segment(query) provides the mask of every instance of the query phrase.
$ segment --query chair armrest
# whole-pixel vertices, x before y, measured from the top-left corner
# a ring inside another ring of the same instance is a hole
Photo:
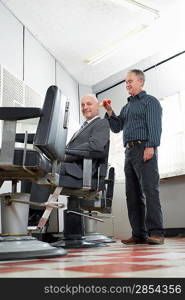
[[[66,149],[65,152],[66,154],[76,156],[80,158],[91,158],[91,159],[95,158],[99,159],[97,158],[103,158],[105,156],[104,152],[96,151],[85,151],[84,149],[84,151],[76,149]]]
[[[40,117],[42,115],[42,111],[40,108],[24,107],[0,107],[0,120],[14,121],[28,119]]]

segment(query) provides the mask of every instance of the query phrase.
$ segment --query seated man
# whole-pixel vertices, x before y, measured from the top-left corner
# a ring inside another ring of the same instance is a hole
[[[81,178],[82,176],[82,168],[83,158],[78,155],[71,155],[71,150],[75,150],[75,153],[79,151],[85,151],[97,153],[94,155],[99,158],[104,156],[105,150],[107,145],[109,141],[110,132],[109,125],[108,121],[105,119],[101,119],[99,115],[99,104],[97,99],[94,95],[90,94],[81,98],[81,109],[82,113],[86,120],[78,131],[74,134],[69,142],[66,147],[65,163],[62,166],[61,173],[65,174],[66,173],[73,176]],[[96,164],[97,163],[93,162],[93,173],[96,169]]]
[[[81,98],[81,109],[82,113],[86,120],[79,130],[74,134],[69,142],[66,147],[65,161],[62,165],[61,170],[61,175],[64,175],[64,177],[61,176],[61,184],[63,183],[62,179],[68,178],[67,174],[68,175],[75,178],[75,182],[82,179],[83,175],[83,156],[80,156],[83,152],[86,153],[85,158],[88,158],[88,153],[91,153],[90,156],[95,158],[92,162],[92,176],[96,175],[97,169],[98,160],[105,157],[107,154],[107,146],[109,143],[110,132],[109,125],[108,121],[105,119],[101,119],[99,115],[99,104],[97,99],[94,95],[90,94]],[[84,235],[84,230],[83,219],[81,215],[68,213],[68,211],[74,211],[78,213],[83,212],[80,208],[80,203],[75,196],[70,196],[68,200],[68,208],[64,212],[64,239],[66,240],[65,244],[61,244],[67,247],[71,247],[72,245],[76,247],[92,245],[92,243],[88,243],[82,240]],[[71,177],[70,180],[66,180],[64,187],[71,181]]]
[[[65,183],[64,186],[70,185],[71,180],[71,176],[77,179],[81,180],[83,176],[83,157],[79,155],[72,155],[69,153],[75,149],[75,153],[82,151],[94,152],[98,158],[104,157],[110,134],[109,123],[106,119],[101,119],[99,115],[99,104],[97,99],[95,95],[89,94],[81,98],[81,110],[86,120],[79,130],[74,134],[69,142],[66,147],[66,151],[65,160],[61,165],[60,175],[61,179],[61,184]],[[48,186],[40,187],[44,190],[42,192],[37,184],[32,184],[31,200],[35,198],[37,199],[36,194],[37,196],[39,192],[39,198],[40,202],[46,201],[52,192],[52,188]],[[38,224],[38,220],[42,215],[44,210],[34,209],[30,210],[30,225]],[[98,162],[97,159],[93,159],[92,174],[93,176],[97,170],[96,166]],[[79,204],[74,198],[74,204],[72,204],[73,197],[70,197],[68,204],[71,208]],[[74,215],[72,216],[77,218],[80,216]],[[70,179],[66,178],[67,176],[68,174]],[[24,189],[24,192],[28,192],[28,191]],[[23,183],[22,186],[23,189]]]

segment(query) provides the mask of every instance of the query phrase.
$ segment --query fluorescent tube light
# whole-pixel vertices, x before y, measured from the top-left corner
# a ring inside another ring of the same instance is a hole
[[[133,11],[137,11],[136,12],[140,11],[152,14],[156,17],[159,17],[159,10],[153,8],[139,2],[134,0],[108,0],[116,4],[122,5],[123,6]]]
[[[150,25],[142,24],[141,24],[134,29],[130,31],[126,34],[119,40],[115,42],[110,45],[105,49],[101,49],[103,50],[93,56],[84,60],[85,63],[90,65],[94,65],[98,63],[99,63],[107,58],[117,51],[119,50],[122,45],[123,42],[127,39],[133,36],[142,31]]]

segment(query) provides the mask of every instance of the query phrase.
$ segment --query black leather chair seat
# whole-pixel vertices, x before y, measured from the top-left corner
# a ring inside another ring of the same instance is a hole
[[[78,179],[72,176],[64,175],[66,176],[60,176],[59,182],[59,186],[72,189],[79,189],[83,187],[83,181],[82,179]],[[97,188],[97,179],[92,179],[91,191],[92,190],[96,190]]]
[[[65,162],[61,164],[61,165],[59,181],[59,186],[64,188],[63,189],[61,193],[62,194],[68,196],[77,196],[77,198],[89,199],[93,199],[93,201],[96,201],[96,194],[97,194],[99,190],[104,190],[105,186],[104,178],[98,178],[98,172],[93,167],[93,175],[91,179],[91,183],[90,186],[84,186],[83,178],[84,174],[83,175],[83,170],[80,166],[80,165],[79,161],[78,164],[72,163],[67,163]]]
[[[39,152],[34,150],[27,150],[26,152],[25,167],[29,170],[26,170],[23,166],[23,161],[24,149],[20,148],[16,148],[14,151],[14,165],[10,165],[2,164],[0,166],[0,171],[3,178],[11,179],[15,178],[15,179],[19,177],[20,179],[31,178],[36,176],[41,177],[46,176],[44,175],[50,172],[51,172],[52,168],[51,162],[46,156]]]

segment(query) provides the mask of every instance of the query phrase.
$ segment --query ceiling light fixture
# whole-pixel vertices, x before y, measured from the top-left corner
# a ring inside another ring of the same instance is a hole
[[[117,4],[124,6],[124,7],[136,12],[140,11],[152,14],[154,14],[152,15],[158,18],[159,16],[159,10],[155,9],[144,4],[134,0],[108,0],[110,1]]]
[[[119,50],[125,40],[130,38],[147,28],[150,25],[142,24],[141,24],[134,29],[128,32],[127,34],[123,35],[123,37],[117,41],[116,41],[110,45],[105,49],[104,49],[95,55],[89,58],[84,60],[85,63],[90,65],[94,65],[97,64],[106,59],[114,53]]]
[[[139,12],[145,13],[150,16],[149,16],[147,24],[142,24],[138,26],[137,27],[126,34],[119,40],[112,43],[107,47],[100,51],[100,52],[89,58],[84,60],[85,63],[91,65],[99,63],[107,58],[120,49],[121,46],[123,42],[124,41],[129,38],[137,34],[142,31],[146,28],[150,26],[153,20],[159,18],[159,11],[146,5],[134,0],[109,0],[109,1],[122,6],[138,13]],[[151,13],[152,14],[152,18],[151,15]]]

